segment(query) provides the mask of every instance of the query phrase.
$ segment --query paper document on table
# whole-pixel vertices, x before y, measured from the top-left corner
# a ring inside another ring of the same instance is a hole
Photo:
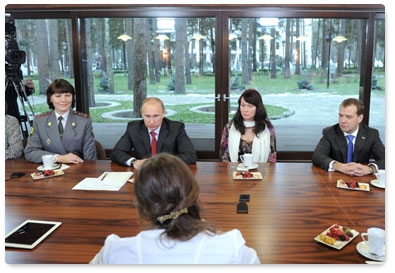
[[[74,190],[97,190],[118,191],[122,187],[133,174],[133,172],[105,172],[97,178],[85,178],[72,188]]]

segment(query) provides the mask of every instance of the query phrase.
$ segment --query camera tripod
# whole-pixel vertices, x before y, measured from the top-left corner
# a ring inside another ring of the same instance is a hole
[[[18,83],[10,79],[6,80],[5,90],[6,90],[5,94],[5,98],[7,105],[7,114],[14,116],[17,118],[20,124],[23,138],[27,138],[29,133],[28,130],[28,124],[32,127],[33,120],[29,118],[26,107],[25,101],[31,112],[32,116],[34,116],[34,112],[27,95],[25,87],[20,80]],[[24,112],[22,113],[20,111],[20,106]],[[19,104],[17,103],[19,99]]]

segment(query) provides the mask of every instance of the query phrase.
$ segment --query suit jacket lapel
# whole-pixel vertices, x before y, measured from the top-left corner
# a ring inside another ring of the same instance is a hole
[[[141,133],[137,136],[141,139],[146,150],[146,154],[150,154],[151,153],[151,149],[150,140],[149,131],[147,127],[145,125],[143,120],[141,120],[140,128],[139,132]]]
[[[339,143],[338,142],[338,147],[344,147],[342,148],[341,148],[341,152],[342,158],[344,163],[347,162],[347,149],[348,151],[347,142],[343,132],[340,128],[339,126],[336,128],[337,140]]]
[[[158,139],[157,150],[158,152],[162,151],[162,148],[164,144],[164,140],[168,137],[167,136],[169,129],[168,124],[164,119],[161,126],[159,135]]]
[[[73,139],[76,134],[76,130],[78,126],[78,123],[76,118],[72,110],[70,110],[69,113],[64,131],[64,133],[62,139],[63,146],[66,148],[67,147],[72,143]]]
[[[357,136],[355,141],[354,150],[354,161],[357,161],[358,157],[358,156],[363,148],[367,139],[367,133],[364,127],[360,125],[359,128]]]

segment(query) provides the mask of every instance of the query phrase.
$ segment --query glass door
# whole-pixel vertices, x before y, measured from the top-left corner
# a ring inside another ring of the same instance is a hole
[[[93,120],[93,126],[96,139],[100,141],[106,149],[112,149],[126,129],[126,123],[135,119],[141,119],[140,108],[142,101],[147,97],[159,97],[165,104],[167,118],[183,122],[190,137],[197,151],[215,153],[215,124],[216,114],[215,95],[216,73],[215,59],[216,49],[216,17],[156,17],[90,18],[80,18],[82,40],[80,41],[83,79],[85,101],[89,103],[89,113]]]
[[[228,17],[229,56],[229,94],[228,114],[230,120],[237,108],[237,101],[243,90],[251,88],[260,92],[270,119],[276,131],[277,150],[285,152],[313,151],[321,136],[323,128],[338,123],[338,107],[345,98],[354,97],[366,102],[368,97],[374,114],[371,118],[375,128],[379,129],[381,139],[385,141],[385,112],[384,71],[384,27],[376,27],[376,40],[373,79],[380,83],[372,88],[372,92],[362,92],[364,84],[364,77],[361,73],[365,67],[365,60],[373,57],[364,50],[366,39],[362,39],[368,20],[358,19],[267,17]],[[377,21],[378,25],[382,26],[384,21]],[[369,116],[368,112],[364,115]]]

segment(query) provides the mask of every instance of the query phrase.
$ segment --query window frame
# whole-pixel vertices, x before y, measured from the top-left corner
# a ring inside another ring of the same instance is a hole
[[[268,4],[260,5],[175,5],[78,5],[74,4],[62,5],[39,5],[11,4],[6,6],[5,12],[11,14],[16,19],[71,19],[72,23],[73,52],[76,94],[76,109],[89,114],[88,94],[84,94],[83,72],[80,65],[83,58],[80,45],[81,19],[95,17],[112,17],[116,18],[131,17],[212,17],[216,19],[216,30],[215,37],[216,59],[221,61],[216,62],[216,71],[221,71],[216,75],[215,86],[215,96],[228,96],[229,88],[229,76],[228,63],[229,59],[228,20],[233,17],[242,18],[260,17],[303,18],[331,18],[366,19],[366,42],[362,65],[360,76],[360,97],[365,105],[365,113],[363,123],[369,124],[373,54],[374,44],[374,28],[375,20],[385,20],[385,6],[380,4],[332,5],[323,4],[307,5],[302,4],[292,5],[272,5]],[[218,159],[220,140],[222,130],[228,119],[228,101],[222,100],[215,100],[216,117],[215,138],[215,151],[198,151],[198,158],[202,160],[209,159]],[[278,161],[311,161],[312,151],[293,152],[281,151],[278,154]]]

